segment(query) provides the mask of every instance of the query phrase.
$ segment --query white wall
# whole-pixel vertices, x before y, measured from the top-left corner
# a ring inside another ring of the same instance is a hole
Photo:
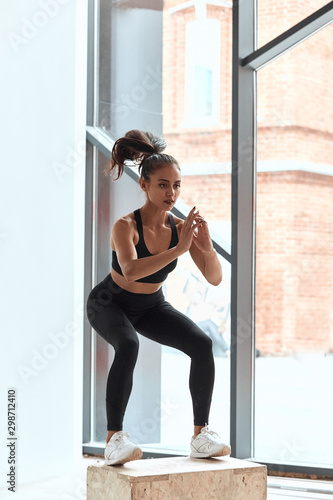
[[[6,475],[9,470],[7,440],[7,389],[16,389],[16,488],[22,483],[70,473],[81,456],[82,430],[82,363],[84,214],[86,75],[86,0],[1,0],[1,102],[0,239],[1,346],[0,351],[0,488],[7,488]]]

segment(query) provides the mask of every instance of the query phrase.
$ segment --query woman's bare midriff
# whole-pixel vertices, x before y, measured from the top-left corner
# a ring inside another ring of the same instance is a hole
[[[143,294],[149,294],[153,293],[157,291],[162,287],[162,283],[149,283],[133,282],[129,282],[122,276],[113,269],[111,269],[111,276],[114,282],[119,286],[125,290],[132,293]]]

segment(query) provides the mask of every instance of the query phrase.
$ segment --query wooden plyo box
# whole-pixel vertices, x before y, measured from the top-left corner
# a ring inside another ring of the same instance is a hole
[[[120,466],[93,465],[87,468],[87,500],[216,500],[267,500],[267,470],[266,466],[243,460],[236,459],[229,457],[222,457],[206,459],[196,459],[188,457],[174,457],[170,458],[144,459],[132,461]]]

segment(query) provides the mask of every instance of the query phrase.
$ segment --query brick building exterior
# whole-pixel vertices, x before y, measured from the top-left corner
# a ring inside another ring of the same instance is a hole
[[[262,355],[288,355],[293,353],[314,351],[333,352],[333,244],[333,176],[333,87],[330,80],[333,73],[333,62],[331,46],[333,26],[328,26],[258,72],[258,133],[257,154],[258,166],[256,199],[257,209],[256,308],[256,345]],[[231,177],[230,173],[231,151],[232,55],[232,11],[230,2],[207,2],[206,9],[199,11],[190,2],[182,3],[176,0],[166,0],[164,4],[163,51],[163,126],[169,152],[174,155],[187,170],[192,168],[192,175],[186,175],[182,189],[182,199],[191,206],[197,205],[208,221],[231,221]],[[186,116],[187,66],[187,25],[201,18],[218,20],[220,28],[220,53],[218,111],[218,119],[203,126],[192,126]],[[258,11],[258,47],[323,6],[326,2],[314,0],[308,2],[260,0]]]

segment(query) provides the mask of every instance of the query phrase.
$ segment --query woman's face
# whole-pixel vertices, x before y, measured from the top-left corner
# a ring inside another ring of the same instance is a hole
[[[140,183],[141,187],[146,193],[148,200],[158,208],[167,211],[171,210],[180,195],[181,183],[181,174],[179,168],[173,164],[166,164],[156,169],[150,176],[149,182],[142,179],[140,179]]]

